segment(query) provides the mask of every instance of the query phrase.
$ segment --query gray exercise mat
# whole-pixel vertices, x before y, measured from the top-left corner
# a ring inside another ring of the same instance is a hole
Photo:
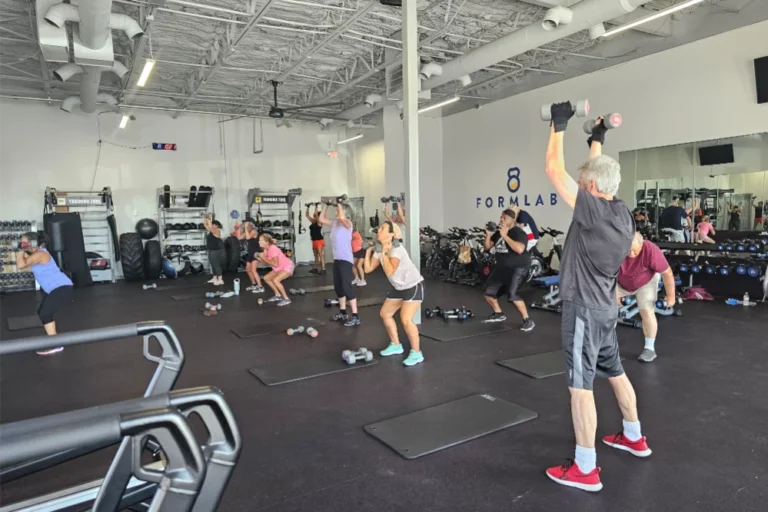
[[[236,327],[231,329],[232,332],[242,339],[262,336],[271,334],[284,333],[290,328],[294,328],[300,326],[317,328],[326,324],[322,321],[311,318],[296,320],[290,320],[286,322],[279,323],[275,322],[263,324],[258,324]]]
[[[491,395],[484,394],[471,396],[380,422],[363,427],[366,432],[391,448],[406,459],[413,459],[473,440],[483,436],[533,419],[538,416],[535,412]]]
[[[423,323],[420,330],[422,336],[441,342],[446,342],[511,330],[513,328],[508,322],[483,322],[477,318],[469,319],[462,323],[452,319],[447,322],[438,317],[427,320]]]
[[[353,365],[349,365],[341,359],[340,353],[332,355],[288,361],[263,367],[250,369],[249,372],[267,386],[274,386],[340,372],[365,368],[376,365],[380,362],[375,359],[369,362],[359,362]]]
[[[558,375],[564,374],[566,370],[565,365],[565,357],[562,349],[555,351],[497,361],[497,364],[535,379],[540,379]],[[622,356],[621,361],[625,360]]]
[[[205,292],[199,291],[195,293],[190,293],[175,295],[171,295],[172,299],[177,301],[195,299],[195,298],[202,299],[206,299],[210,300],[211,298],[205,297]],[[212,299],[218,298],[217,296]]]
[[[562,350],[555,351],[497,361],[497,364],[536,379],[540,379],[565,373],[565,363],[564,354]]]
[[[42,328],[42,323],[38,316],[34,315],[28,315],[30,316],[13,317],[9,317],[7,320],[8,330],[13,331],[17,330],[21,330],[33,328]]]
[[[334,290],[334,285],[323,285],[325,286],[312,287],[304,288],[305,292],[307,293],[311,293]]]

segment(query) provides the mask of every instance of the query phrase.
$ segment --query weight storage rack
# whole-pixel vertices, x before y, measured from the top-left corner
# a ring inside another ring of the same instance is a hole
[[[296,198],[301,196],[302,189],[292,189],[287,191],[270,191],[254,188],[247,191],[247,212],[246,219],[255,222],[259,233],[271,233],[276,239],[276,243],[291,260],[296,261],[295,248],[296,238],[295,234],[293,204]],[[268,221],[268,226],[262,225]],[[282,237],[278,241],[277,236]]]
[[[168,191],[163,188],[158,188],[158,217],[159,235],[162,254],[169,259],[180,257],[188,257],[190,261],[202,263],[206,270],[210,272],[205,238],[207,231],[203,226],[204,216],[212,210],[214,189],[195,192],[195,203],[203,206],[190,206],[190,190],[172,190]],[[178,229],[177,224],[194,224],[194,229]],[[167,208],[165,205],[164,196],[167,192],[170,196]],[[196,249],[185,249],[185,247],[191,247]],[[204,200],[198,196],[205,196]],[[181,251],[176,247],[181,246]]]
[[[45,206],[44,213],[48,214],[63,213],[76,213],[80,218],[85,251],[98,254],[101,258],[91,257],[86,257],[91,277],[94,282],[116,282],[116,262],[115,245],[117,241],[113,239],[108,219],[114,212],[111,188],[105,187],[99,191],[60,191],[51,187],[45,187]],[[103,269],[90,268],[91,262],[98,259],[107,259],[108,263],[107,267]]]
[[[31,271],[19,272],[16,267],[16,255],[17,251],[14,247],[14,244],[19,241],[22,235],[27,232],[37,232],[37,224],[33,221],[0,221],[0,292],[5,292],[28,291],[39,289],[39,285],[37,284]]]

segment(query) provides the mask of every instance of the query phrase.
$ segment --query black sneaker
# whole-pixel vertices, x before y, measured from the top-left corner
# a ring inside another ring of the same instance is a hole
[[[524,318],[521,328],[522,331],[527,332],[533,330],[535,326],[535,324],[531,318],[530,317],[525,319]]]
[[[506,316],[502,313],[498,313],[494,312],[483,322],[487,323],[496,322],[501,322],[506,320]]]
[[[346,327],[357,326],[361,324],[359,317],[356,315],[352,315],[344,324]]]
[[[319,273],[318,269],[314,268],[313,268],[309,270],[309,273],[312,274],[317,274]]]
[[[349,319],[348,315],[340,312],[330,317],[331,322],[332,321],[337,322],[345,322]]]

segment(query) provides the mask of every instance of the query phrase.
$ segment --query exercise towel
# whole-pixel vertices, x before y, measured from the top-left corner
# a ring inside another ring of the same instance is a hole
[[[710,294],[702,287],[693,287],[686,290],[683,295],[683,300],[705,300],[709,301],[714,300],[714,297]]]

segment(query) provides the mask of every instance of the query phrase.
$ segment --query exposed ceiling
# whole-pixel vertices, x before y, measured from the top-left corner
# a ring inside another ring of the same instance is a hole
[[[122,32],[113,32],[115,56],[133,71],[121,80],[107,72],[102,76],[101,91],[115,95],[122,105],[182,112],[263,115],[272,100],[271,79],[282,81],[279,91],[280,105],[286,107],[333,101],[343,101],[343,106],[306,111],[292,116],[308,119],[333,118],[336,113],[361,102],[368,94],[386,92],[383,64],[400,53],[401,10],[368,0],[163,0],[157,8],[158,0],[113,0],[112,12],[127,14],[140,22],[146,33],[139,41],[130,41]],[[768,19],[768,0],[708,0],[691,8],[607,40],[591,40],[585,31],[471,74],[473,83],[463,89],[455,81],[432,90],[432,101],[459,93],[464,100],[443,110],[452,113],[513,94],[621,62],[716,33]],[[422,60],[443,62],[532,23],[540,23],[547,6],[575,4],[574,0],[418,0]],[[78,77],[63,83],[55,81],[50,73],[60,65],[43,61],[36,38],[34,0],[0,0],[0,96],[60,100],[79,91]],[[156,68],[144,89],[135,85],[146,58],[155,58]],[[642,13],[664,9],[683,0],[654,0],[644,6]],[[611,22],[618,25],[631,20],[622,19]]]

